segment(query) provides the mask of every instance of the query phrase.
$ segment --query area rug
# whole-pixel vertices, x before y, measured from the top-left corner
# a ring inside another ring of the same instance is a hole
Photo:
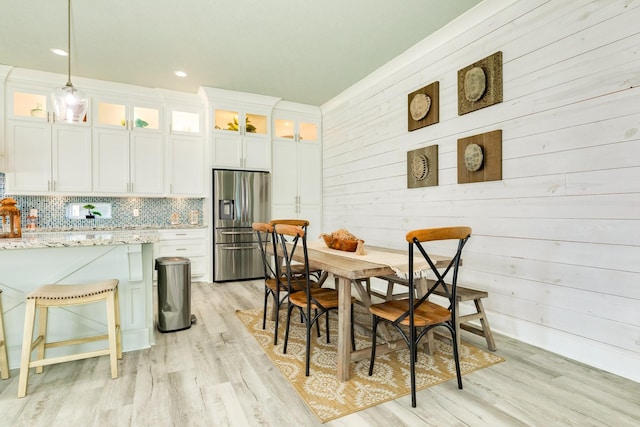
[[[310,377],[305,377],[305,329],[297,314],[292,320],[287,354],[282,354],[285,332],[285,312],[281,312],[277,347],[273,345],[273,332],[275,322],[267,320],[266,330],[262,330],[262,309],[255,309],[235,312],[273,362],[290,382],[307,405],[323,423],[409,394],[410,390],[409,352],[404,344],[400,343],[397,350],[384,355],[377,355],[373,376],[368,375],[369,359],[351,364],[349,381],[339,381],[336,376],[337,336],[337,315],[334,311],[330,317],[331,343],[327,344],[324,334],[324,318],[321,319],[321,338],[317,337],[314,326],[310,371]],[[432,356],[420,351],[416,368],[416,387],[420,390],[455,378],[455,365],[451,356],[452,348],[448,342],[435,339],[436,350]],[[504,359],[467,343],[463,342],[460,351],[461,370],[463,375],[503,361]],[[354,317],[357,324],[371,325],[370,313],[356,304]],[[356,349],[370,346],[371,340],[362,328],[356,328]]]

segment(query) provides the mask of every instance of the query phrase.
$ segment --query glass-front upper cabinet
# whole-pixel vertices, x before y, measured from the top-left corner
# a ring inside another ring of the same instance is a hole
[[[180,133],[197,135],[201,134],[200,124],[201,114],[197,112],[177,110],[178,109],[170,109],[170,132],[173,134]]]
[[[214,109],[214,130],[236,132],[242,134],[268,135],[269,131],[268,124],[270,119],[267,115],[223,109]]]
[[[317,122],[309,120],[305,121],[301,120],[296,120],[294,116],[290,118],[276,118],[274,121],[274,138],[292,139],[298,141],[318,141],[318,128],[319,126]]]
[[[97,100],[95,103],[94,108],[95,115],[94,120],[94,126],[122,128],[129,130],[144,130],[161,131],[161,107],[152,105],[129,104],[127,103]]]
[[[49,91],[43,88],[43,90],[22,88],[11,88],[8,92],[8,97],[9,105],[7,113],[10,118],[15,118],[24,119],[42,122],[56,122],[55,117],[50,102],[50,94],[53,90]],[[85,115],[83,122],[87,123],[87,115]]]

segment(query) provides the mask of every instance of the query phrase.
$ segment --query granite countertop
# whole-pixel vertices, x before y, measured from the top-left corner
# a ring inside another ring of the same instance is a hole
[[[154,243],[158,241],[158,230],[173,229],[199,229],[206,228],[206,225],[193,225],[179,224],[181,225],[151,226],[107,227],[85,228],[67,228],[63,229],[47,228],[41,228],[34,231],[30,230],[23,230],[21,238],[0,238],[0,250],[50,248],[119,245]]]
[[[154,230],[129,230],[125,231],[103,231],[85,232],[81,231],[59,232],[37,232],[23,233],[22,238],[10,238],[0,239],[0,250],[23,249],[52,248],[111,245],[123,245],[149,243],[153,243],[158,241],[158,233]]]

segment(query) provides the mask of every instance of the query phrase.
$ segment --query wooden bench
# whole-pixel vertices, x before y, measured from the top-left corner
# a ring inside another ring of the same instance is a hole
[[[485,338],[490,351],[496,351],[496,346],[482,302],[482,298],[488,297],[488,292],[469,288],[458,285],[456,295],[456,313],[455,326],[457,331],[463,329]],[[395,284],[400,284],[408,287],[408,279],[403,279],[397,276],[379,276],[378,278],[387,281],[387,290],[386,295],[371,289],[369,284],[367,284],[367,289],[371,294],[388,301],[389,300],[400,297],[407,298],[407,293],[396,295],[393,294],[393,289]],[[473,301],[476,309],[475,313],[460,316],[459,307],[459,302]],[[446,296],[443,289],[439,288],[433,292],[435,295]],[[436,282],[427,278],[427,283],[430,288]],[[469,323],[479,319],[481,327],[471,323]],[[458,347],[460,344],[460,334],[457,335]]]

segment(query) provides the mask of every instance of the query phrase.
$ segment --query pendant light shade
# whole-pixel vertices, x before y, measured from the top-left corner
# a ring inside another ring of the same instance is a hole
[[[74,87],[71,82],[71,11],[71,0],[68,0],[68,34],[68,80],[65,86],[57,88],[51,95],[54,112],[57,121],[74,122],[80,122],[84,121],[88,105],[88,99],[82,91]]]

